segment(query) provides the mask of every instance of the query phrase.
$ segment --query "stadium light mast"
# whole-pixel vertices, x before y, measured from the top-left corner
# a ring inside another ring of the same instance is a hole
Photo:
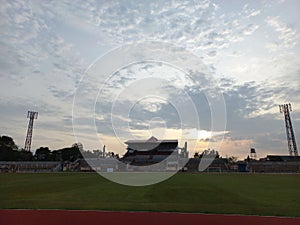
[[[291,120],[290,113],[288,112],[292,111],[291,104],[289,103],[290,104],[285,104],[279,105],[280,114],[281,113],[283,113],[284,114],[286,129],[287,138],[289,154],[292,156],[298,156],[298,154],[296,142],[295,137]]]
[[[28,111],[27,118],[29,118],[29,122],[28,126],[26,139],[25,142],[25,148],[24,146],[25,151],[30,151],[32,139],[33,127],[33,123],[35,118],[36,120],[38,116],[38,112]]]

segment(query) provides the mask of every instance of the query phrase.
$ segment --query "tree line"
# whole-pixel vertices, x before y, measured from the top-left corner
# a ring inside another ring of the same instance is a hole
[[[0,136],[0,161],[68,161],[73,162],[78,159],[87,158],[119,158],[119,155],[109,151],[105,152],[105,145],[103,151],[99,150],[87,151],[83,150],[83,147],[81,143],[74,143],[71,147],[67,147],[56,150],[50,150],[49,147],[40,147],[36,150],[34,154],[30,151],[25,151],[23,148],[19,148],[15,143],[12,137],[7,136],[3,135],[4,136]]]
[[[48,147],[41,147],[36,150],[34,155],[31,151],[26,151],[22,148],[19,148],[15,143],[12,137],[6,136],[0,136],[0,161],[74,161],[83,157],[81,153],[79,144],[74,144],[70,147],[60,149],[51,151]]]

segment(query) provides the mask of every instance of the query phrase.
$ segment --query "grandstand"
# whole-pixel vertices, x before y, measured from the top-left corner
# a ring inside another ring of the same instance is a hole
[[[147,140],[130,140],[125,142],[126,145],[127,143],[127,151],[123,157],[123,161],[129,164],[134,165],[146,165],[158,163],[162,161],[172,154],[173,152],[177,152],[178,150],[178,140],[159,140],[156,138],[152,136]]]
[[[150,169],[152,171],[174,171],[178,169],[188,156],[186,147],[182,148],[178,148],[178,140],[159,140],[153,136],[146,140],[130,140],[125,142],[127,145],[127,151],[121,161],[127,165],[125,169],[129,171],[134,170],[139,170],[138,166],[151,166]]]
[[[94,171],[98,172],[117,171],[118,169],[119,163],[118,159],[114,158],[86,158],[84,159],[77,159],[75,162],[67,164],[67,167],[63,169],[67,171],[87,172],[91,172]]]
[[[212,161],[209,165],[203,172],[229,172],[231,169],[229,165],[228,160],[225,158],[216,158],[212,159],[202,158],[190,158],[187,163],[186,166],[188,172],[200,172],[199,169],[200,162],[206,160]]]
[[[300,161],[254,161],[250,161],[248,164],[249,172],[256,173],[300,173]]]
[[[248,159],[244,161],[238,161],[237,163],[239,172],[265,173],[300,173],[300,156],[277,155],[276,155],[268,155],[264,158],[261,158],[257,160]]]
[[[62,163],[58,161],[0,161],[0,172],[57,172],[62,171]]]

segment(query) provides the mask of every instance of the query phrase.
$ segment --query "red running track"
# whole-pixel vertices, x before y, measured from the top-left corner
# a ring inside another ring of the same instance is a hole
[[[270,217],[254,216],[232,215],[206,214],[173,213],[161,212],[121,212],[99,211],[63,210],[0,210],[0,225],[78,225],[146,225],[186,225],[184,224],[193,225],[270,225],[300,225],[300,218]]]

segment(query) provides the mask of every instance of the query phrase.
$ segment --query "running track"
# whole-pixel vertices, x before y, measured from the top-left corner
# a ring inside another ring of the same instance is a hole
[[[268,217],[253,216],[231,215],[194,214],[180,213],[150,212],[119,212],[99,211],[53,210],[0,210],[0,225],[78,225],[157,225],[181,225],[185,224],[192,225],[252,225],[300,225],[300,218]]]

